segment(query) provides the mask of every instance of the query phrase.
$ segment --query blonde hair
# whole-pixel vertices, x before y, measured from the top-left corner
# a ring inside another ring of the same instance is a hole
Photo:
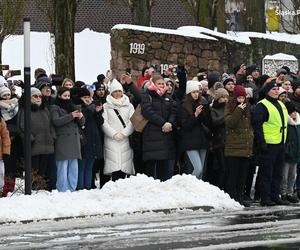
[[[67,78],[66,77],[63,81],[61,86],[64,87],[66,82],[71,82],[74,88],[75,83],[74,85],[74,81],[70,80],[72,79]]]

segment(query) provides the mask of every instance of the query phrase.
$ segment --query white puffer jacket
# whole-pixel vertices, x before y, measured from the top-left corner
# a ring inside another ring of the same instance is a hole
[[[120,99],[116,99],[109,95],[108,95],[106,100],[108,101],[103,105],[104,112],[103,113],[104,122],[103,125],[103,130],[105,134],[104,143],[104,158],[105,162],[104,171],[105,174],[110,174],[113,172],[121,170],[123,172],[127,174],[134,174],[133,156],[133,152],[129,144],[128,136],[133,133],[134,129],[131,123],[130,118],[134,112],[134,106],[129,102],[129,98],[125,95]],[[121,132],[125,137],[124,139],[118,141],[113,138],[116,133]],[[125,129],[122,124],[114,110],[117,109],[123,120],[126,125]]]

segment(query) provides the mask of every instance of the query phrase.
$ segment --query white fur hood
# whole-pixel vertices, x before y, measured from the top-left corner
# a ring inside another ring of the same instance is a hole
[[[289,115],[288,118],[288,125],[294,125],[292,126],[300,125],[300,116],[298,112],[297,113],[296,121],[294,121]]]

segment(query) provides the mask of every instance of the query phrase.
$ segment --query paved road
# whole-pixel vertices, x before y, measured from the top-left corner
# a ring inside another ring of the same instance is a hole
[[[168,213],[150,213],[116,216],[102,216],[54,221],[45,221],[4,225],[0,225],[0,249],[126,249],[141,250],[164,249],[272,249],[300,249],[300,205],[294,206],[278,206],[270,208],[255,207],[234,212],[208,212],[185,210]]]

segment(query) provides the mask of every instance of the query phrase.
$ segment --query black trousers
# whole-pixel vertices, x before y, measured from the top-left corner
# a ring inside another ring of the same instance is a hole
[[[232,198],[236,200],[237,201],[242,201],[243,197],[244,190],[249,168],[249,158],[243,157],[226,157],[227,175],[227,179],[226,183],[225,190],[230,196]]]
[[[112,172],[111,177],[113,182],[114,181],[115,181],[119,179],[125,179],[126,177],[126,173],[125,173],[120,170],[118,171]]]
[[[160,179],[161,181],[165,181],[171,178],[172,178],[174,170],[174,160],[150,160],[145,162],[145,172],[147,176],[152,177],[155,179]]]
[[[280,192],[280,186],[282,179],[282,171],[284,163],[285,149],[284,144],[268,144],[267,150],[263,152],[260,156],[259,160],[260,168],[260,191],[261,199],[264,200],[269,198],[274,200],[279,198]]]

